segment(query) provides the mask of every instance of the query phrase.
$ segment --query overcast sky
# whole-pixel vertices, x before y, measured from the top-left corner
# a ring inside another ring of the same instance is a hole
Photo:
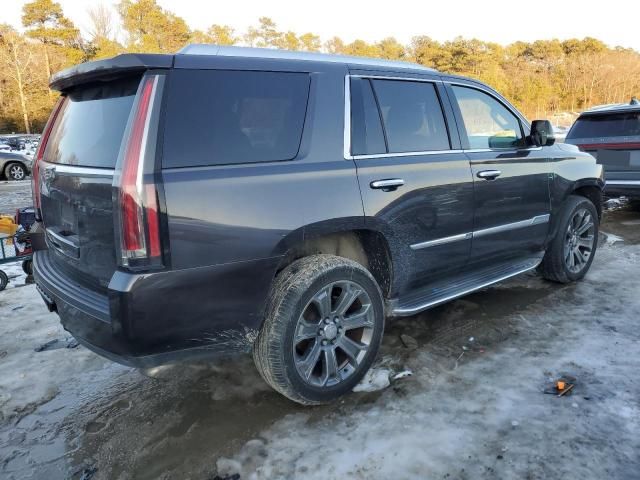
[[[191,28],[204,29],[214,23],[230,25],[242,33],[261,16],[269,16],[276,22],[280,30],[292,30],[297,33],[312,32],[318,34],[325,40],[336,35],[349,42],[356,38],[372,41],[391,36],[406,44],[413,35],[427,35],[441,41],[460,36],[507,44],[517,40],[528,41],[539,39],[596,37],[611,46],[630,47],[640,51],[640,0],[567,0],[535,2],[528,0],[396,0],[383,2],[352,0],[320,0],[312,2],[297,0],[228,0],[224,1],[190,0],[158,0],[159,4],[184,18]],[[88,25],[86,7],[101,0],[59,0],[66,14],[85,32]],[[0,21],[19,26],[23,0],[2,0]],[[104,0],[104,4],[115,5],[116,1]]]

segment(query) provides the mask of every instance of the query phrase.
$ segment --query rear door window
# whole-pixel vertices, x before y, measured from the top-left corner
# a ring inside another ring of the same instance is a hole
[[[296,157],[300,144],[308,100],[310,79],[307,73],[239,71],[209,71],[175,70],[171,75],[164,132],[163,167],[167,168],[290,160]]]
[[[584,115],[577,120],[567,136],[567,139],[578,138],[610,137],[631,136],[640,136],[640,112],[628,112],[603,115]]]
[[[65,93],[65,97],[55,124],[52,129],[43,159],[53,163],[93,167],[115,168],[121,143],[138,86],[140,82],[140,76],[96,85],[82,86]]]
[[[501,103],[489,94],[473,88],[457,86],[452,87],[462,118],[470,149],[487,149],[524,147],[524,138],[519,120],[516,116]]]
[[[389,153],[400,153],[445,150],[450,150],[450,142],[442,109],[434,84],[427,82],[418,82],[398,80],[382,80],[374,79],[372,83],[383,120],[387,143]]]

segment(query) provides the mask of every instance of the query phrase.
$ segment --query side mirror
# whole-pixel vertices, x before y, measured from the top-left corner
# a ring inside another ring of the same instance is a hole
[[[534,145],[539,147],[544,146],[550,146],[554,144],[555,140],[553,129],[551,123],[547,120],[534,120],[531,124],[530,143]]]

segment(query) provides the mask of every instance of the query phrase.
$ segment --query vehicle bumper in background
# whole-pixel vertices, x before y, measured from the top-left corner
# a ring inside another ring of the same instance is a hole
[[[604,191],[605,195],[610,197],[625,196],[635,198],[640,198],[640,180],[623,180],[607,179],[606,182]]]
[[[37,287],[49,309],[58,313],[62,324],[80,343],[100,355],[122,364],[145,368],[173,363],[249,352],[262,323],[262,311],[279,259],[275,258],[192,269],[142,274],[135,274],[115,271],[106,294],[94,291],[61,274],[51,260],[48,251],[39,251],[34,253],[34,275]]]

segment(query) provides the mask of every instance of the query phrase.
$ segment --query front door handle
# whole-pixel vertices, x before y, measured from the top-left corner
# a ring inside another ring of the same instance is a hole
[[[373,181],[369,184],[372,189],[380,189],[384,191],[394,191],[399,187],[404,185],[404,179],[394,178],[396,179],[384,179]]]
[[[494,180],[501,175],[501,171],[497,170],[484,170],[477,173],[476,176],[483,179],[488,180]]]

